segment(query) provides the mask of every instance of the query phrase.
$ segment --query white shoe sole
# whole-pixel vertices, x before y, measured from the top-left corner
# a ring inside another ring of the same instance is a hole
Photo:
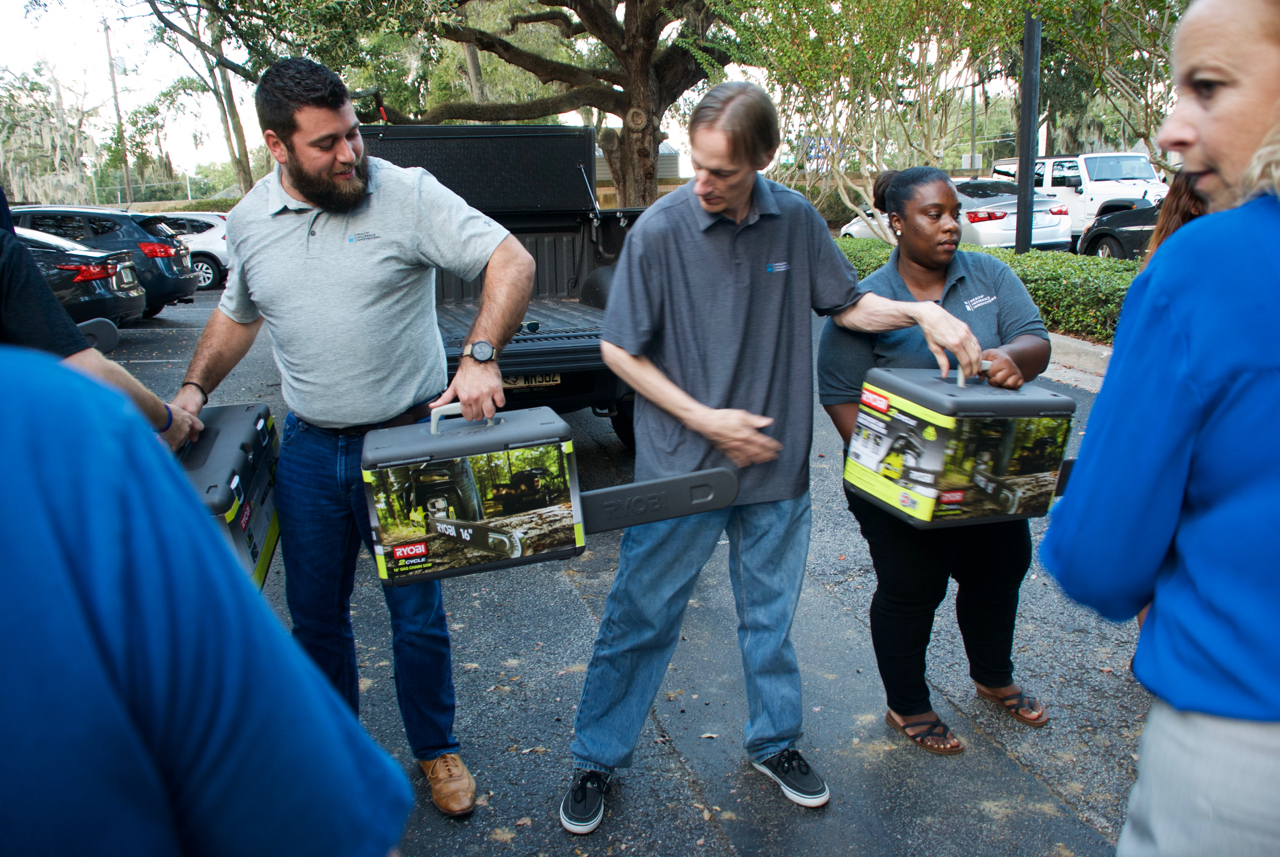
[[[562,825],[566,830],[574,834],[581,835],[589,834],[599,827],[603,817],[603,812],[596,818],[592,821],[586,824],[580,824],[570,821],[565,815],[562,804],[559,814]]]
[[[798,805],[813,808],[825,805],[829,800],[830,794],[829,789],[825,784],[822,793],[818,795],[807,795],[797,792],[790,788],[771,771],[767,767],[753,761],[752,766],[757,770],[766,775],[776,783],[787,798]]]

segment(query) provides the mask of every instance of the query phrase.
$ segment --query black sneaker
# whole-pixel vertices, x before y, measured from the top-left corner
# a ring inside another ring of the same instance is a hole
[[[602,820],[604,809],[604,795],[608,792],[609,775],[598,771],[575,768],[573,781],[561,804],[560,811],[560,819],[563,827],[571,833],[582,835],[589,834],[597,828]]]
[[[773,779],[781,788],[784,795],[793,802],[806,807],[820,807],[829,801],[829,789],[822,779],[804,759],[799,751],[792,747],[760,762],[752,762],[753,767]]]

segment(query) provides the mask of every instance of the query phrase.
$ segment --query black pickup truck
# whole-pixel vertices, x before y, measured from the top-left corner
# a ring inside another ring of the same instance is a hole
[[[633,396],[629,388],[607,369],[600,354],[599,339],[613,268],[628,228],[644,209],[599,210],[595,194],[595,133],[593,128],[564,126],[435,126],[375,125],[361,127],[366,153],[404,167],[423,167],[474,207],[503,225],[522,242],[538,264],[535,286],[523,329],[500,353],[508,409],[547,406],[563,413],[589,407],[599,416],[609,416],[620,439],[630,448],[634,442],[632,428]],[[445,271],[436,272],[436,312],[448,359],[450,376],[456,370],[464,340],[478,311],[484,278],[466,282]]]

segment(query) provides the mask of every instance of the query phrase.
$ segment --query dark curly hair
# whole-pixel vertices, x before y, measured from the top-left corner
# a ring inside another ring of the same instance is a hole
[[[292,136],[297,128],[295,116],[298,110],[307,106],[337,110],[351,100],[348,89],[337,74],[319,63],[300,57],[293,57],[276,62],[261,76],[255,95],[255,106],[262,131],[271,130],[292,150]]]

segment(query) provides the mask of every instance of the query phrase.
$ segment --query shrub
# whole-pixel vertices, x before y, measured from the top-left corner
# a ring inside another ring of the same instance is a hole
[[[965,244],[962,249],[969,252],[985,252],[1005,262],[1023,282],[1039,308],[1046,326],[1053,331],[1102,343],[1111,343],[1128,288],[1138,271],[1138,262],[1073,255],[1069,253],[1032,251],[1019,255],[1007,248],[982,248]],[[892,249],[889,245],[876,239],[855,239],[841,238],[837,243],[863,278],[887,262]]]
[[[191,201],[171,210],[174,211],[192,211],[229,212],[240,200],[239,198],[230,199],[222,198],[220,199],[208,199]]]

